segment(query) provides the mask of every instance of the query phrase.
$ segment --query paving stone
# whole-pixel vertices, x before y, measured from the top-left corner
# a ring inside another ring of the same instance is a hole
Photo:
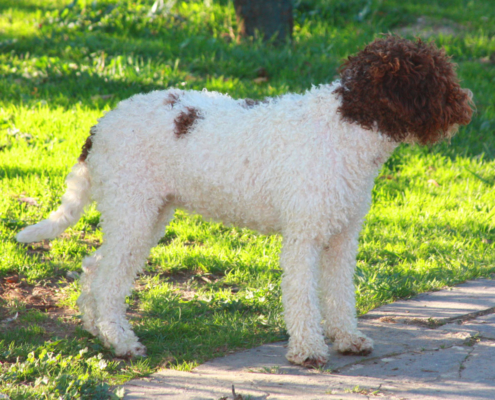
[[[367,313],[363,318],[367,319],[390,318],[419,319],[427,320],[431,318],[435,320],[439,320],[455,318],[459,318],[467,314],[484,310],[495,307],[494,285],[494,281],[490,280],[481,279],[474,281],[467,282],[458,286],[435,292],[421,294],[412,299],[400,301],[380,307]]]
[[[480,316],[475,319],[466,321],[461,323],[456,323],[448,324],[442,327],[442,330],[447,331],[465,332],[473,336],[478,335],[483,338],[488,339],[495,340],[495,314],[490,314],[488,315]]]
[[[461,371],[460,376],[463,381],[474,382],[485,382],[495,385],[495,342],[483,340],[482,341],[474,345],[472,351],[467,359],[463,364],[463,368]],[[495,400],[495,389],[492,396]]]
[[[414,382],[408,383],[399,381],[396,385],[383,390],[383,397],[377,397],[377,399],[392,400],[437,400],[441,399],[452,400],[494,400],[494,386],[481,383],[465,382],[461,382],[453,380],[442,380],[437,382],[429,382],[426,384],[418,384]],[[362,396],[361,400],[369,400],[373,397],[366,398]]]
[[[285,358],[287,342],[270,344],[209,361],[190,372],[162,370],[145,379],[129,381],[126,385],[126,399],[233,399],[232,386],[243,398],[275,400],[358,399],[363,400],[375,397],[386,400],[495,400],[495,319],[495,281],[480,280],[467,283],[453,289],[421,295],[416,298],[385,306],[371,312],[369,316],[359,320],[360,329],[375,340],[375,349],[369,357],[345,356],[332,351],[329,363],[321,370],[311,370],[289,364]],[[442,326],[427,323],[432,319],[452,322]]]
[[[171,372],[154,374],[154,381],[152,386],[148,383],[145,387],[137,380],[129,382],[126,387],[131,393],[126,394],[125,399],[145,399],[160,398],[160,396],[168,396],[163,398],[192,399],[213,399],[217,400],[225,396],[232,398],[232,386],[233,384],[237,393],[245,397],[249,396],[253,399],[262,399],[267,397],[271,400],[291,398],[298,399],[308,399],[333,398],[326,396],[332,389],[336,392],[343,392],[351,384],[346,385],[339,382],[329,382],[323,374],[308,376],[230,372],[229,374],[220,374],[210,373],[170,371]],[[174,382],[174,392],[171,392],[167,386],[170,381]],[[351,395],[346,398],[360,398],[357,394],[345,393]]]
[[[334,370],[362,361],[379,358],[415,350],[431,350],[463,343],[470,334],[460,334],[456,331],[446,332],[408,325],[387,323],[383,324],[365,321],[360,321],[359,326],[363,332],[374,340],[375,344],[373,352],[367,357],[359,356],[343,355],[331,349],[329,363],[323,368]],[[261,346],[256,348],[215,359],[197,367],[196,371],[243,371],[250,370],[255,372],[278,367],[281,373],[288,373],[296,375],[308,375],[312,371],[290,364],[285,358],[287,342],[280,342]]]
[[[459,378],[462,364],[473,349],[467,346],[453,346],[449,348],[439,349],[435,351],[418,351],[402,354],[392,357],[381,358],[371,362],[356,364],[350,367],[344,368],[342,372],[349,376],[359,376],[380,378],[387,379],[398,379],[402,381],[435,381],[441,378],[455,379]]]

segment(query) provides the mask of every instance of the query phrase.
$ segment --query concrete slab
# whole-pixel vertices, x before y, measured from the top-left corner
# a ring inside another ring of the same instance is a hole
[[[479,279],[479,280],[466,282],[458,286],[435,292],[423,293],[411,299],[407,300],[398,301],[392,304],[383,306],[371,311],[361,318],[368,320],[371,319],[389,318],[409,320],[418,319],[426,321],[430,319],[441,321],[452,319],[459,318],[468,314],[483,311],[495,307],[494,285],[492,280]]]
[[[321,370],[311,370],[289,364],[285,358],[286,342],[269,344],[210,361],[189,372],[162,370],[144,380],[134,380],[127,383],[125,399],[233,399],[232,384],[244,400],[267,399],[271,400],[298,399],[304,400],[327,399],[367,399],[375,397],[393,400],[431,400],[435,399],[464,400],[494,400],[495,394],[495,280],[478,280],[461,285],[457,288],[421,295],[414,299],[385,306],[371,312],[371,316],[359,320],[360,329],[375,340],[375,349],[369,357],[344,356],[332,351],[329,363]],[[450,322],[442,327],[437,321]]]
[[[416,350],[433,350],[462,343],[472,335],[468,333],[453,331],[444,331],[428,329],[421,327],[402,324],[380,323],[365,321],[360,321],[359,326],[362,331],[374,340],[375,346],[372,354],[365,357],[361,356],[343,355],[331,349],[330,354],[330,360],[324,368],[334,371],[346,366],[371,359],[377,359]],[[199,372],[242,371],[260,372],[264,370],[279,369],[281,374],[306,375],[311,374],[311,370],[290,364],[285,358],[287,342],[279,342],[262,346],[216,359],[199,366],[195,370]]]
[[[485,383],[493,385],[495,384],[495,341],[490,341],[482,340],[473,346],[473,350],[470,352],[469,356],[463,364],[463,367],[460,372],[460,379],[467,382]],[[495,390],[492,397],[495,399]]]
[[[486,339],[495,340],[495,314],[489,314],[465,321],[461,321],[443,326],[442,330],[446,331],[459,332],[464,332],[472,336],[478,335],[480,337]]]

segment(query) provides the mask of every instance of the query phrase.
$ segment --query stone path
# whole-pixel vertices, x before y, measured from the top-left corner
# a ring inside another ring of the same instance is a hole
[[[129,381],[126,385],[126,399],[197,399],[271,400],[294,399],[306,400],[327,399],[359,399],[428,400],[432,399],[467,400],[495,399],[495,280],[476,280],[442,291],[423,294],[411,300],[401,301],[375,309],[360,319],[359,328],[374,340],[375,348],[371,356],[344,356],[332,351],[329,363],[321,370],[310,370],[289,364],[285,358],[287,342],[270,344],[210,361],[189,372],[166,370],[160,371],[145,379]],[[233,384],[235,388],[235,399],[232,390]]]

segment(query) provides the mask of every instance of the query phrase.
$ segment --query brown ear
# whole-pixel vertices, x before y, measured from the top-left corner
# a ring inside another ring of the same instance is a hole
[[[422,144],[433,143],[453,134],[457,126],[468,124],[472,116],[471,99],[468,91],[461,89],[453,64],[443,50],[419,40],[415,42],[392,36],[375,40],[356,55],[348,58],[341,67],[341,86],[334,91],[340,95],[342,103],[338,110],[344,120],[360,124],[365,129],[376,129],[396,141],[412,138]]]

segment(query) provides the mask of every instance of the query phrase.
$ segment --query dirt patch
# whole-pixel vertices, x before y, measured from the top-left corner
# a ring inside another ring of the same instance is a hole
[[[47,335],[67,336],[71,336],[74,332],[79,321],[73,317],[78,313],[67,307],[62,307],[57,305],[63,296],[62,291],[62,287],[52,281],[45,281],[43,285],[30,285],[17,276],[12,276],[0,280],[0,326],[13,328],[31,324],[30,321],[25,321],[23,317],[32,310],[36,310],[42,312],[47,318],[35,319],[35,323],[43,328]]]
[[[23,302],[26,310],[33,309],[37,309],[41,311],[46,311],[52,308],[57,308],[57,303],[60,297],[58,288],[53,285],[35,286],[29,285],[24,281],[15,276],[3,279],[0,283],[0,296],[3,300],[8,302],[13,300]]]
[[[162,281],[171,283],[174,289],[177,289],[182,299],[187,301],[191,300],[196,296],[198,287],[199,288],[206,285],[214,285],[218,284],[225,288],[229,288],[235,294],[239,289],[238,287],[222,282],[223,276],[215,274],[207,273],[199,269],[192,271],[188,270],[171,273],[159,273],[160,279]],[[135,290],[138,291],[144,290],[147,284],[145,279],[138,279],[135,284]],[[157,273],[152,272],[144,272],[141,276],[152,276]]]

